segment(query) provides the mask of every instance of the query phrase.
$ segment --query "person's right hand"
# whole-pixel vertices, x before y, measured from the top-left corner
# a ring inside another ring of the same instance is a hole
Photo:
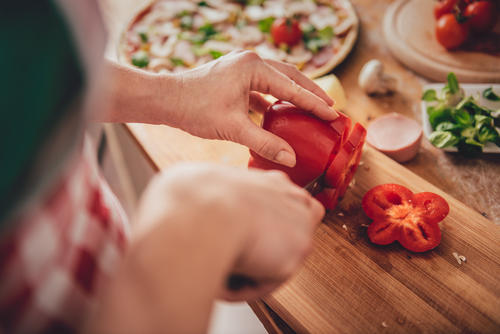
[[[144,194],[139,211],[138,220],[141,224],[136,238],[142,238],[152,234],[161,239],[162,226],[172,224],[184,228],[183,234],[192,233],[188,237],[192,243],[202,247],[208,243],[200,238],[215,238],[215,244],[234,244],[231,264],[223,275],[226,279],[230,274],[239,274],[250,278],[258,284],[254,287],[246,287],[236,292],[222,291],[217,295],[230,300],[247,300],[259,298],[268,293],[289,278],[299,267],[310,250],[313,231],[324,215],[324,208],[303,189],[293,184],[284,173],[273,171],[245,170],[216,165],[207,165],[181,164],[156,177]],[[215,262],[219,259],[209,258],[215,256],[211,249],[202,250],[206,256],[207,263]],[[161,255],[158,261],[163,262]],[[222,287],[224,291],[225,280]]]

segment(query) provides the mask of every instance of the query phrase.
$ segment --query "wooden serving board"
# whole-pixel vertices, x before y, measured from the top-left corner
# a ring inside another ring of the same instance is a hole
[[[388,48],[398,60],[416,72],[428,78],[438,81],[445,81],[447,73],[454,72],[461,82],[500,82],[500,57],[484,53],[465,51],[448,51],[439,44],[435,37],[435,20],[433,12],[434,0],[397,0],[387,9],[383,23],[383,31]]]
[[[403,333],[430,332],[455,333],[459,332],[498,333],[500,329],[500,227],[376,150],[365,146],[361,165],[355,177],[355,185],[348,191],[338,210],[328,214],[316,232],[314,243],[315,249],[295,278],[263,301],[295,331],[301,333],[371,333],[380,332]],[[369,188],[384,183],[396,183],[408,186],[413,192],[430,191],[443,195],[450,205],[450,215],[441,223],[443,242],[433,251],[423,254],[410,253],[398,245],[379,247],[371,244],[366,237],[364,224],[370,224],[360,207],[361,198]],[[245,168],[249,156],[246,148],[233,143],[199,139],[174,128],[133,124],[128,124],[129,128],[141,144],[161,137],[166,145],[156,144],[154,154],[148,153],[157,169],[163,169],[178,161],[198,161],[213,162]],[[459,265],[452,252],[466,256],[467,262]],[[177,145],[183,145],[180,151]]]

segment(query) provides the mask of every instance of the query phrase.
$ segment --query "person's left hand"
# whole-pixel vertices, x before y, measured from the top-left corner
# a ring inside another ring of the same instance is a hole
[[[248,51],[240,51],[230,53],[214,61],[189,71],[177,74],[180,84],[179,95],[172,101],[173,95],[166,93],[176,110],[168,109],[167,124],[176,127],[203,138],[228,140],[245,145],[265,158],[287,166],[293,167],[296,163],[295,154],[291,146],[284,140],[260,128],[251,121],[248,115],[248,109],[263,113],[270,104],[258,92],[272,95],[279,99],[288,101],[326,120],[334,120],[338,115],[330,106],[334,103],[322,89],[293,66],[273,60],[263,60],[256,53]]]

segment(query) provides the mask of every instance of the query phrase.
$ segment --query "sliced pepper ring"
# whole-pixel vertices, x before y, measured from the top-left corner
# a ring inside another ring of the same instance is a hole
[[[397,241],[408,250],[415,252],[423,252],[434,248],[441,242],[441,232],[438,223],[446,217],[449,212],[449,205],[442,197],[433,193],[426,192],[414,194],[404,186],[393,184],[384,184],[373,188],[365,194],[361,203],[366,215],[374,220],[367,229],[368,238],[375,244],[384,245]]]

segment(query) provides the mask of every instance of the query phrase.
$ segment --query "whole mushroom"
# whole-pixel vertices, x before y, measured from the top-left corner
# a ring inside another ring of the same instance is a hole
[[[383,65],[378,59],[374,59],[367,62],[363,67],[360,72],[358,79],[358,83],[361,88],[368,94],[381,94],[379,95],[387,94],[394,91],[396,84],[396,80],[391,76],[385,74]]]

